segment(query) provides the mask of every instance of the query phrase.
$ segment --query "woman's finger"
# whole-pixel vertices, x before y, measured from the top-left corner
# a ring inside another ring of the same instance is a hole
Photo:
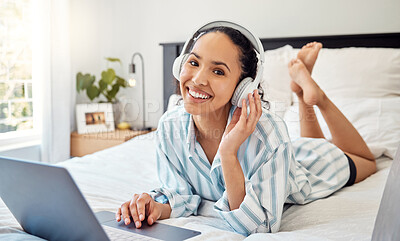
[[[259,95],[257,90],[256,89],[254,93],[254,97],[256,108],[256,116],[254,122],[252,123],[252,127],[251,127],[253,131],[254,131],[258,122],[259,121],[262,114],[262,110],[261,101],[260,95]]]
[[[248,119],[248,123],[247,121],[248,126],[252,126],[254,122],[256,119],[257,112],[256,111],[255,100],[252,93],[248,94],[248,96],[250,109],[250,113]]]
[[[241,115],[241,112],[242,108],[238,107],[237,107],[234,112],[232,116],[231,122],[232,124],[236,124],[238,121]]]
[[[135,224],[136,226],[136,224],[139,220],[138,214],[137,213],[137,207],[136,203],[138,198],[139,198],[139,195],[137,194],[135,194],[131,201],[129,205],[130,213]],[[125,224],[126,222],[127,220],[125,220]],[[127,223],[129,224],[130,222]],[[131,220],[128,220],[129,221]]]
[[[129,201],[125,202],[125,203],[121,205],[121,208],[122,220],[124,220],[124,221],[127,226],[130,222],[130,212],[129,207],[130,201]]]
[[[257,90],[255,92],[255,98],[257,113],[257,120],[259,120],[260,116],[261,118],[262,113],[261,98]]]
[[[115,218],[116,216],[116,220],[118,223],[121,219],[121,215],[122,213],[121,212],[121,208],[118,208],[117,212]]]
[[[136,228],[140,228],[141,226],[141,220],[142,222],[145,218],[146,206],[152,199],[147,193],[144,193],[140,195],[141,196],[137,199],[136,206],[137,204],[138,221],[135,221]]]
[[[242,99],[242,106],[240,118],[238,122],[239,125],[245,125],[247,120],[247,110],[246,99]]]
[[[247,108],[246,99],[243,99],[242,102],[241,117],[242,118],[247,119]]]

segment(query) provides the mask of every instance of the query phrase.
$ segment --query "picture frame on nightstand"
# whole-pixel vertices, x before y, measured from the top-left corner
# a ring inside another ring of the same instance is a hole
[[[86,104],[76,104],[76,110],[77,130],[78,134],[98,133],[105,132],[110,132],[115,130],[115,126],[113,114],[113,108],[111,103],[90,103]]]

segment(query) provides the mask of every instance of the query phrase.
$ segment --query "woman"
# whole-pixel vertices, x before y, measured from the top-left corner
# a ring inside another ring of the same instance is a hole
[[[246,235],[256,232],[278,232],[285,203],[304,204],[329,195],[343,187],[360,181],[375,172],[375,161],[366,144],[355,129],[312,79],[310,75],[322,44],[311,43],[303,47],[295,60],[289,62],[289,68],[292,79],[291,88],[299,96],[301,123],[301,138],[290,141],[284,121],[262,108],[261,99],[257,90],[248,96],[248,103],[242,99],[242,108],[233,106],[230,100],[239,81],[248,76],[255,78],[257,67],[257,57],[249,40],[237,30],[227,27],[216,27],[208,30],[197,38],[192,45],[188,58],[184,61],[180,75],[180,87],[184,105],[164,114],[160,120],[157,132],[157,165],[161,182],[164,186],[149,193],[135,194],[132,199],[121,205],[116,215],[117,222],[122,219],[129,225],[131,215],[138,229],[146,218],[150,226],[158,219],[183,216],[196,215],[201,199],[216,201],[214,209],[236,232]],[[314,113],[313,105],[319,106],[332,134],[332,144],[325,140]]]

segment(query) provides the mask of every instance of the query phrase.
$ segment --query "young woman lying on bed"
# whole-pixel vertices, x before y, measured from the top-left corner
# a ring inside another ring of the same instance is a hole
[[[242,109],[231,104],[231,98],[240,81],[247,77],[256,78],[258,60],[253,44],[239,31],[229,27],[214,27],[199,35],[194,41],[180,71],[180,88],[183,99],[184,106],[165,113],[160,120],[157,132],[157,164],[159,177],[163,186],[149,193],[135,194],[132,199],[122,204],[116,215],[117,222],[123,219],[129,225],[131,215],[138,229],[146,218],[150,226],[158,219],[195,215],[202,198],[215,201],[214,209],[235,231],[244,235],[257,232],[275,232],[279,230],[284,204],[305,204],[320,198],[326,197],[345,186],[361,181],[376,171],[375,161],[373,156],[359,133],[312,79],[311,73],[321,47],[320,43],[309,43],[302,48],[295,59],[289,63],[289,71],[292,78],[291,89],[299,96],[301,124],[301,138],[290,141],[285,122],[263,108],[258,90],[248,95],[248,105],[243,98]],[[332,144],[324,138],[313,109],[314,104],[320,109],[332,135]]]

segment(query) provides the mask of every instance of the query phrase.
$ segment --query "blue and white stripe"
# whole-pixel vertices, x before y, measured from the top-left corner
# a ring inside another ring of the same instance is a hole
[[[284,121],[264,110],[255,130],[241,146],[238,152],[238,159],[244,172],[246,193],[244,200],[238,209],[230,210],[218,151],[211,165],[201,146],[196,140],[194,123],[191,115],[182,106],[165,113],[160,120],[157,132],[157,163],[158,173],[162,186],[152,191],[151,195],[165,195],[172,209],[171,218],[198,214],[197,210],[202,199],[215,201],[214,209],[230,226],[236,232],[246,235],[257,232],[279,232],[283,209],[285,203],[305,204],[314,200],[328,196],[343,186],[349,178],[349,171],[347,159],[341,150],[324,139],[301,138],[290,141]],[[228,123],[229,123],[235,107],[231,108]]]

